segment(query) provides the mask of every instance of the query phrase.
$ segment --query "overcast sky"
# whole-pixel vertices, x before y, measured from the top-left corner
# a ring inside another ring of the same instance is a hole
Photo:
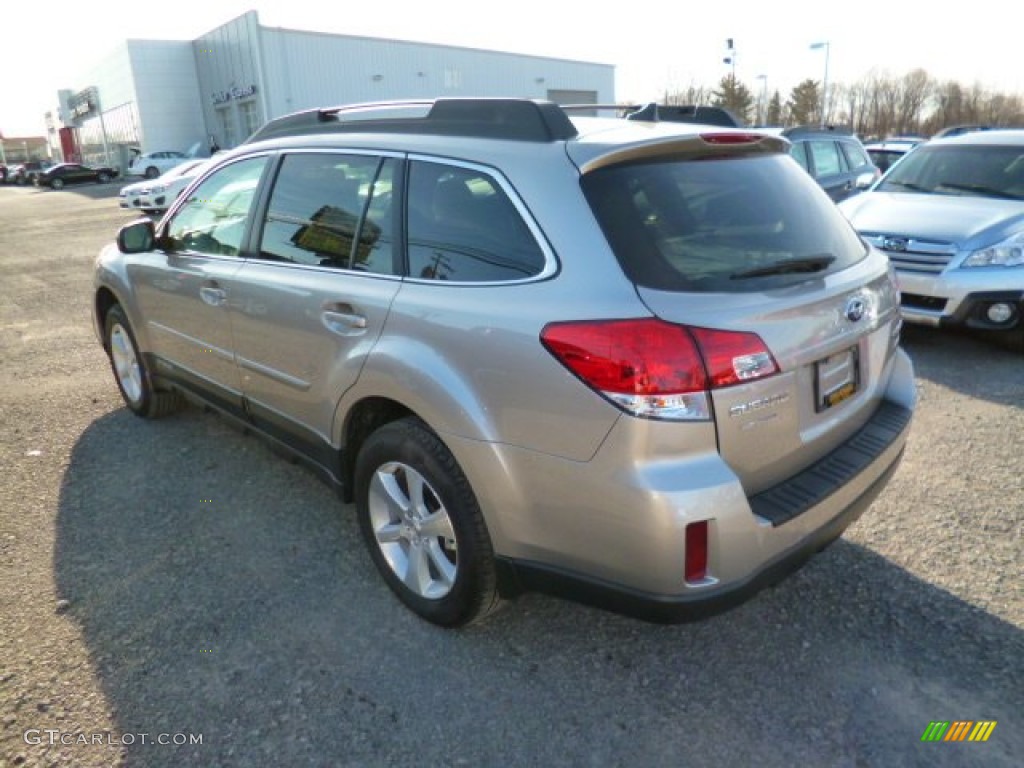
[[[319,0],[177,0],[153,4],[115,0],[50,0],[17,4],[20,19],[13,23],[10,7],[0,57],[0,130],[7,136],[43,134],[43,113],[55,107],[58,88],[83,89],[90,69],[124,39],[192,39],[250,10],[258,10],[262,25],[447,44],[605,63],[616,66],[616,99],[635,101],[656,99],[669,90],[695,85],[714,86],[730,69],[723,61],[728,37],[735,41],[737,77],[756,93],[766,82],[769,93],[780,88],[784,99],[797,81],[824,77],[825,49],[811,50],[811,44],[828,41],[829,82],[854,82],[872,71],[899,76],[919,66],[934,77],[1024,94],[1018,26],[1010,17],[1011,4],[977,0],[948,7],[911,0],[898,3],[865,0],[837,4],[820,0],[701,2],[650,0],[640,3],[578,3],[571,0],[515,0],[506,3],[459,0],[381,0],[329,3]]]

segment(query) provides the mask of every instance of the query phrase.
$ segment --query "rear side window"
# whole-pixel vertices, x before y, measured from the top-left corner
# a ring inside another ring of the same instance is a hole
[[[803,169],[809,173],[811,172],[807,155],[807,151],[806,144],[802,142],[794,142],[790,149],[790,155],[800,164]]]
[[[271,194],[260,246],[260,257],[264,259],[389,274],[395,274],[391,195],[396,161],[391,158],[355,155],[302,153],[285,156]]]
[[[500,184],[488,174],[480,170],[423,161],[414,161],[410,164],[408,190],[408,245],[409,275],[414,278],[466,282],[492,282],[521,280],[541,274],[545,265],[544,253],[517,209]]]
[[[814,173],[816,177],[830,176],[841,173],[844,169],[840,158],[839,149],[836,142],[829,140],[813,140],[806,143],[813,161]]]
[[[667,161],[605,167],[582,177],[583,191],[625,273],[637,284],[663,290],[722,292],[758,291],[787,286],[838,271],[864,259],[868,249],[818,184],[783,155]]]

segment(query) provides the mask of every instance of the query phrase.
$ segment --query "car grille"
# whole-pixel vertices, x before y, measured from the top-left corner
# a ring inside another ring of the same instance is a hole
[[[896,270],[907,272],[935,274],[942,272],[956,254],[957,250],[955,245],[947,242],[922,240],[896,235],[865,235],[866,240],[886,253]]]

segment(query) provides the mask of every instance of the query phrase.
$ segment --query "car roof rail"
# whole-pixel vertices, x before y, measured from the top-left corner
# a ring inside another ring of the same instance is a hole
[[[541,142],[548,142],[571,139],[578,133],[568,116],[557,104],[548,101],[508,98],[440,98],[431,100],[390,101],[365,103],[302,111],[270,120],[248,138],[245,143],[315,133],[375,132],[383,133],[424,134]]]

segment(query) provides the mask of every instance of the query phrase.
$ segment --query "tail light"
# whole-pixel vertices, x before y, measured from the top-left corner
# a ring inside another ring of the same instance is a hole
[[[752,333],[693,328],[670,323],[654,318],[586,321],[548,324],[541,332],[541,343],[564,365],[590,387],[624,410],[636,416],[673,420],[706,420],[710,418],[709,391],[773,375],[780,372],[776,362],[760,337]]]

